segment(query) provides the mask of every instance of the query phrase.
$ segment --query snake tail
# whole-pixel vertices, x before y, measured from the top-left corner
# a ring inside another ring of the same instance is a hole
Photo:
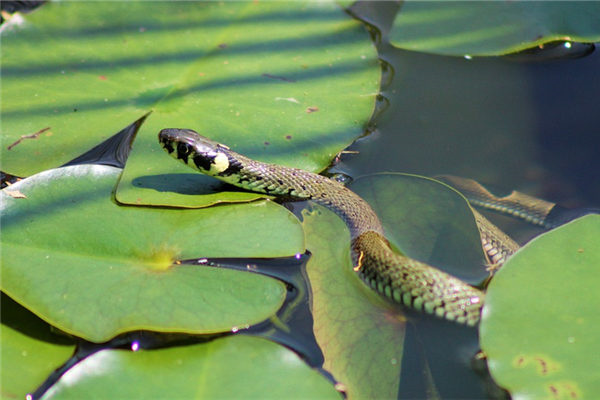
[[[355,270],[367,285],[394,302],[443,318],[472,326],[478,323],[484,298],[483,292],[454,277],[427,264],[401,255],[393,251],[384,235],[383,228],[376,214],[364,200],[340,183],[323,176],[302,170],[253,160],[233,151],[228,147],[204,137],[190,129],[162,129],[158,136],[160,144],[174,158],[202,173],[247,190],[278,196],[314,201],[330,209],[343,219],[350,231],[352,254]]]

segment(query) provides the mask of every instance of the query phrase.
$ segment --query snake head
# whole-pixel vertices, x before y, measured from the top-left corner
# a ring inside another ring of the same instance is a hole
[[[158,135],[159,142],[165,150],[173,157],[180,160],[189,166],[196,169],[205,174],[214,176],[223,172],[229,167],[229,159],[224,152],[230,148],[211,140],[190,129],[184,129],[170,128],[161,130]]]

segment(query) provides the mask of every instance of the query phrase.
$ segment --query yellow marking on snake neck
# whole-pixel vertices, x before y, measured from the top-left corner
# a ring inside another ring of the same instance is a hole
[[[361,251],[359,254],[357,264],[353,269],[354,271],[358,271],[361,269],[364,256],[364,252]]]
[[[219,152],[221,153],[217,153],[216,157],[214,158],[213,165],[210,169],[214,168],[215,173],[220,173],[226,170],[229,166],[229,160],[227,156],[223,153]]]

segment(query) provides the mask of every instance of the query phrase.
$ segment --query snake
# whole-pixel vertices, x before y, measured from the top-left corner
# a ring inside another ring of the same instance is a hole
[[[485,295],[483,291],[431,265],[395,252],[385,236],[382,224],[375,212],[365,200],[341,183],[325,176],[299,169],[254,160],[232,150],[227,146],[205,137],[190,129],[161,129],[158,135],[159,142],[163,149],[173,157],[199,172],[246,190],[289,199],[310,200],[326,207],[343,219],[350,231],[352,259],[354,270],[367,285],[392,302],[448,320],[470,326],[476,326],[480,320]],[[483,248],[492,264],[502,263],[520,247],[479,213],[473,210],[481,235]],[[465,180],[467,188],[473,183]]]

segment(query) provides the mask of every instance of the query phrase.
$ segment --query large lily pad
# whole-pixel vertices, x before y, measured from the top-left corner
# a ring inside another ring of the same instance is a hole
[[[598,245],[600,234],[600,215],[589,215],[576,220],[533,240],[516,253],[496,275],[489,286],[480,329],[481,345],[488,358],[490,372],[498,384],[509,390],[514,398],[594,398],[600,391],[598,376],[600,361],[596,355],[600,352],[597,334],[600,330],[600,318],[598,313],[600,276],[600,253]]]
[[[341,397],[330,382],[309,367],[292,350],[263,339],[245,336],[233,336],[198,345],[135,352],[120,350],[103,350],[85,359],[67,372],[45,397],[50,399],[113,398],[142,399],[155,398],[184,398],[213,399],[217,398],[272,399],[337,399]]]
[[[280,282],[260,275],[200,266],[173,265],[176,260],[203,257],[271,257],[288,256],[304,251],[302,230],[297,220],[285,209],[269,201],[240,205],[228,205],[199,210],[156,209],[118,206],[109,198],[121,169],[104,166],[82,165],[46,171],[11,186],[10,192],[23,194],[27,198],[13,198],[2,190],[2,290],[43,319],[65,331],[93,341],[104,341],[119,333],[136,329],[201,333],[224,331],[258,322],[273,314],[283,302],[286,290]]]
[[[3,169],[15,175],[26,175],[59,165],[75,157],[151,110],[152,114],[140,131],[117,195],[120,202],[164,204],[166,192],[172,191],[170,200],[174,204],[192,206],[212,203],[215,199],[196,196],[198,187],[211,186],[203,178],[164,156],[156,140],[157,130],[167,127],[193,128],[250,156],[315,171],[323,169],[333,156],[360,134],[372,111],[379,84],[379,68],[375,50],[364,27],[332,2],[141,2],[50,2],[24,18],[25,23],[3,31],[2,115],[4,143],[10,144],[21,136],[51,127],[35,139],[26,139],[10,150],[2,148]],[[239,200],[246,195],[229,195]]]
[[[600,2],[566,1],[517,1],[513,2],[497,1],[405,1],[397,15],[390,33],[390,40],[395,46],[409,50],[448,55],[500,55],[519,51],[552,41],[561,40],[592,42],[600,40]]]

